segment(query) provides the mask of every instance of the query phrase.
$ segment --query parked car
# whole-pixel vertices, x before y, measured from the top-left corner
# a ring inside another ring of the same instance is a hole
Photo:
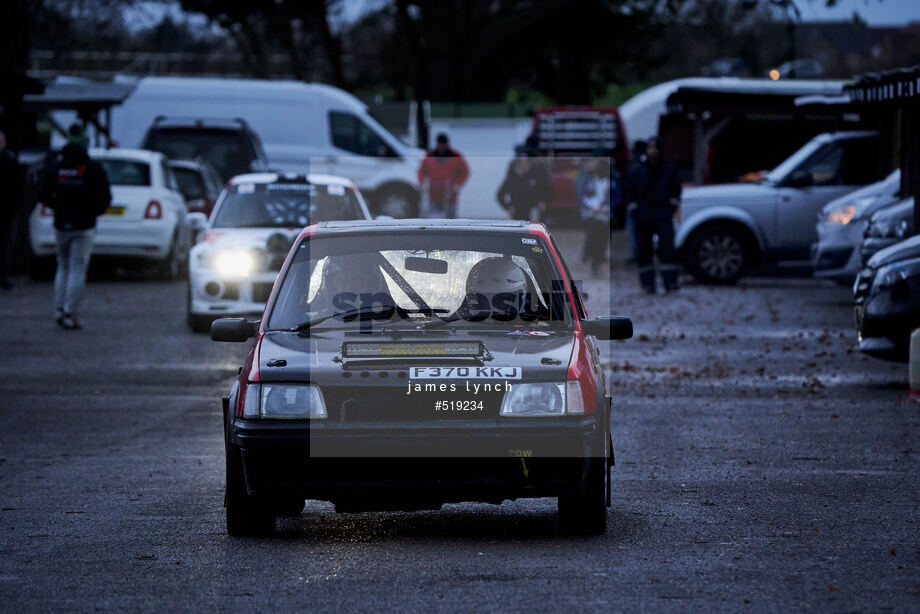
[[[859,248],[863,267],[867,265],[869,260],[879,251],[904,240],[914,235],[914,200],[912,197],[901,201],[894,205],[879,211],[872,217]]]
[[[223,405],[226,458],[226,524],[230,535],[271,534],[277,515],[300,515],[306,498],[332,501],[337,512],[437,509],[449,502],[478,501],[499,504],[507,498],[557,497],[560,523],[566,531],[598,535],[605,531],[613,455],[610,421],[611,399],[597,341],[631,338],[633,325],[627,317],[589,317],[554,242],[544,225],[519,221],[395,220],[386,222],[326,222],[307,228],[297,237],[260,322],[225,318],[212,324],[211,338],[218,341],[255,341]]]
[[[816,229],[819,241],[812,247],[812,260],[816,277],[835,281],[842,284],[851,284],[863,265],[859,247],[869,225],[870,218],[877,212],[897,203],[900,190],[900,171],[899,168],[882,181],[867,186],[828,203],[819,214]]]
[[[756,183],[693,187],[685,190],[682,197],[681,222],[677,228],[675,244],[687,268],[697,281],[705,283],[735,283],[754,263],[774,265],[810,265],[810,249],[817,238],[814,221],[821,208],[830,201],[878,180],[878,133],[867,131],[823,133],[815,137]]]
[[[184,272],[194,232],[187,221],[187,207],[172,170],[162,152],[117,148],[112,149],[89,149],[90,157],[99,162],[105,171],[111,186],[112,202],[106,213],[98,218],[92,252],[93,257],[104,257],[155,262],[162,278],[174,278]],[[53,211],[38,202],[29,217],[30,244],[33,254],[39,260],[35,270],[46,270],[40,259],[51,259],[55,253],[55,235],[53,225]]]
[[[920,236],[914,236],[882,250],[870,258],[867,266],[859,275],[854,284],[855,307],[859,348],[863,353],[881,359],[902,362],[908,361],[911,331],[920,326]]]
[[[210,164],[202,160],[170,160],[169,164],[176,178],[179,189],[185,199],[189,212],[199,212],[209,217],[214,204],[222,189],[222,181]]]
[[[343,178],[314,174],[307,177],[294,173],[261,173],[241,175],[232,179],[217,201],[209,221],[204,225],[202,238],[191,251],[188,293],[188,323],[195,332],[207,330],[214,318],[224,315],[254,315],[262,312],[276,278],[292,243],[304,226],[323,220],[372,219],[360,193],[351,181]]]
[[[419,196],[416,172],[425,152],[405,144],[384,128],[369,112],[365,104],[347,92],[328,85],[292,81],[170,77],[143,77],[130,95],[120,106],[113,108],[113,135],[122,144],[140,144],[145,136],[143,132],[158,116],[220,118],[227,123],[241,117],[263,144],[270,168],[303,173],[323,173],[351,178],[367,198],[376,213],[399,217],[417,216]],[[178,152],[177,158],[196,157],[186,153]],[[216,162],[215,167],[226,177],[225,173]],[[248,167],[237,172],[250,172]]]
[[[141,148],[162,152],[172,159],[203,159],[215,168],[224,182],[236,175],[257,171],[268,171],[268,162],[258,136],[243,119],[228,120],[158,116],[148,130]]]

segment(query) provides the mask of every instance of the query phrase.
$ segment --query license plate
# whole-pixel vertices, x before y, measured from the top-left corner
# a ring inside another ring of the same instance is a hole
[[[126,208],[122,206],[110,206],[105,210],[105,215],[114,216],[122,216],[125,214]]]
[[[498,379],[517,380],[521,379],[521,367],[493,367],[411,367],[409,373],[410,379]]]

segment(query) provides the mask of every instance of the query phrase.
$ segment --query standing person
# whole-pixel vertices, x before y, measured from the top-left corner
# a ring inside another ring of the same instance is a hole
[[[82,325],[78,317],[78,311],[84,290],[87,270],[90,258],[97,217],[106,211],[111,201],[111,191],[104,169],[96,162],[90,160],[86,147],[88,140],[81,126],[75,123],[69,129],[68,143],[61,151],[61,157],[46,175],[41,194],[41,202],[54,211],[57,259],[54,295],[55,318],[58,325],[65,329],[81,329]]]
[[[637,262],[638,248],[638,243],[635,219],[634,215],[635,207],[631,209],[629,207],[625,213],[625,224],[628,237],[630,244],[630,256],[625,263],[630,264]],[[643,163],[647,145],[644,140],[636,140],[633,145],[632,158],[627,173],[628,174],[633,166]]]
[[[0,287],[4,290],[12,289],[14,285],[11,277],[12,269],[12,254],[13,234],[16,222],[20,212],[23,194],[23,169],[16,159],[13,153],[8,150],[5,132],[0,129]]]
[[[536,219],[540,221],[544,221],[550,205],[554,199],[555,194],[553,180],[549,162],[539,147],[539,141],[533,134],[526,138],[524,145],[524,149],[530,159],[530,164],[534,173],[541,185],[546,185],[544,200],[536,202],[537,209]]]
[[[468,164],[461,154],[450,147],[448,136],[444,133],[439,133],[436,138],[436,147],[427,154],[420,167],[418,173],[419,185],[428,180],[428,188],[429,202],[443,212],[446,218],[456,218],[458,196],[461,188],[468,179],[470,174]]]
[[[680,203],[681,184],[677,169],[662,156],[660,137],[654,136],[648,139],[644,158],[630,169],[626,183],[625,192],[629,210],[634,211],[637,237],[637,261],[641,286],[648,293],[655,294],[654,235],[658,237],[657,253],[663,285],[668,292],[677,290],[677,265],[675,260],[673,216]]]
[[[497,193],[497,199],[499,203],[508,213],[510,219],[530,219],[532,210],[536,207],[541,213],[551,199],[552,185],[548,174],[543,172],[539,166],[535,164],[530,155],[531,151],[525,146],[517,146],[515,150],[516,156],[509,164],[505,178]]]
[[[585,233],[585,254],[590,263],[593,276],[598,275],[606,253],[610,223],[610,184],[609,161],[604,158],[592,158],[582,168],[576,178],[576,196]]]

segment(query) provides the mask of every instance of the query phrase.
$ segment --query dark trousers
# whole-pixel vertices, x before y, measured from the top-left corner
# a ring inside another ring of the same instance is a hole
[[[9,280],[12,272],[13,246],[13,237],[15,225],[15,220],[0,220],[0,282],[5,282]]]
[[[609,239],[609,222],[602,220],[594,220],[590,219],[583,221],[585,233],[585,247],[584,254],[590,262],[592,269],[598,268],[603,262],[605,258]]]
[[[643,288],[651,289],[655,288],[655,277],[653,237],[658,236],[657,252],[662,282],[666,288],[677,288],[677,265],[675,261],[674,238],[674,228],[671,216],[667,215],[661,219],[644,222],[636,221],[637,239],[637,260],[640,282]]]

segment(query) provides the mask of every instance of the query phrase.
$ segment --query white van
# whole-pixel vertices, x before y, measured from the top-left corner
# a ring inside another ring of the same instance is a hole
[[[147,130],[157,117],[243,119],[261,138],[270,165],[273,169],[303,173],[323,173],[348,177],[360,188],[376,213],[400,217],[413,217],[417,214],[418,200],[417,170],[425,151],[405,145],[375,120],[361,101],[344,91],[327,85],[297,82],[211,78],[147,77],[138,80],[136,88],[121,106],[113,108],[112,131],[114,140],[124,147],[140,147]]]

